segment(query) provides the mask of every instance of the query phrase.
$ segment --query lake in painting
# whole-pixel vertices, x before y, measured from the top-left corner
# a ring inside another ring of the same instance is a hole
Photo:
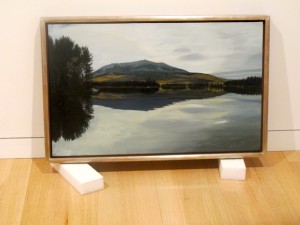
[[[53,156],[88,155],[114,155],[179,153],[224,152],[229,152],[258,151],[261,147],[261,95],[245,95],[229,93],[223,95],[204,99],[190,99],[186,100],[166,99],[162,99],[162,102],[157,98],[150,96],[125,100],[93,100],[94,117],[90,122],[90,128],[79,138],[72,141],[66,141],[61,139],[57,142],[53,142]]]

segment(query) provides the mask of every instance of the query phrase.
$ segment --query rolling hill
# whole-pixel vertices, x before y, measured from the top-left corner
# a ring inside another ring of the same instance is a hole
[[[135,81],[154,80],[160,83],[170,83],[193,82],[201,82],[205,83],[213,81],[214,82],[223,82],[224,79],[208,74],[200,73],[192,73],[182,69],[174,67],[164,63],[159,63],[153,62],[146,60],[142,60],[138,61],[125,63],[115,63],[104,66],[93,72],[93,76],[92,80],[95,82],[116,82]]]

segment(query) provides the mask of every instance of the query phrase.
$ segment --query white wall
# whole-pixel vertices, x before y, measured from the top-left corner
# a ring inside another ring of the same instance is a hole
[[[297,98],[300,94],[300,78],[298,74],[300,70],[300,0],[294,0],[209,0],[162,1],[154,0],[62,0],[13,0],[7,1],[1,0],[0,15],[0,101],[1,105],[0,112],[0,157],[39,157],[44,155],[43,136],[42,88],[41,75],[41,55],[39,21],[40,17],[53,16],[81,16],[132,15],[227,15],[266,14],[271,16],[270,76],[269,109],[269,150],[285,150],[300,149],[300,103]]]

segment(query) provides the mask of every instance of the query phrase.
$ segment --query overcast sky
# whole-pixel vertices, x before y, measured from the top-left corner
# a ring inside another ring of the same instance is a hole
[[[145,59],[155,62],[163,62],[175,67],[181,68],[190,72],[198,72],[215,74],[221,72],[247,70],[262,70],[262,56],[263,26],[262,22],[243,22],[237,23],[223,22],[215,23],[148,23],[112,24],[59,24],[49,25],[49,35],[56,39],[62,36],[68,36],[80,46],[87,46],[93,56],[93,69],[96,70],[108,64],[115,63],[130,62]]]

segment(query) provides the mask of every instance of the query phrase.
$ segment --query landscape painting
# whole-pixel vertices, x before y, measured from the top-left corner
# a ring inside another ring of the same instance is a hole
[[[112,21],[108,20],[101,21],[61,22],[45,21],[45,28],[47,87],[47,103],[49,120],[50,156],[54,158],[73,157],[97,157],[148,156],[196,154],[256,153],[262,151],[263,139],[263,115],[265,79],[265,19],[209,20],[144,20]]]

